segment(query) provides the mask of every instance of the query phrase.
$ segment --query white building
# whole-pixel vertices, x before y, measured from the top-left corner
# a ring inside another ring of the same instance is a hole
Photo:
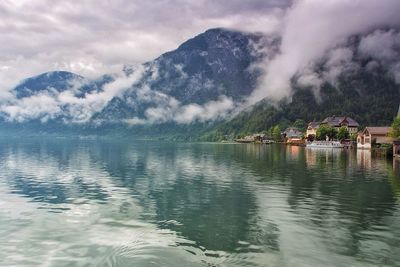
[[[388,136],[389,133],[391,129],[391,127],[366,127],[363,131],[358,134],[357,141],[357,148],[367,149],[371,149],[372,148],[372,144],[376,143],[381,144],[392,144],[393,142],[393,138]]]

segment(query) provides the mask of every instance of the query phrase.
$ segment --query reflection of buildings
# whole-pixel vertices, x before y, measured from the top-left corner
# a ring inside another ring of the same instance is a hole
[[[393,159],[393,168],[392,172],[389,172],[389,181],[395,194],[399,197],[400,197],[400,162],[398,159],[394,158]]]
[[[357,165],[363,168],[371,169],[371,152],[372,151],[368,150],[357,149]]]
[[[286,150],[288,153],[288,157],[292,160],[297,160],[299,158],[300,150],[305,148],[298,146],[288,145],[287,147],[286,145]]]
[[[306,148],[305,151],[306,164],[309,166],[316,166],[317,164],[317,159],[316,150],[314,149]]]
[[[372,154],[370,150],[361,149],[357,149],[357,165],[362,169],[372,170],[376,172],[386,173],[387,171],[387,159],[384,157],[377,157]]]
[[[306,148],[306,153],[305,151],[306,157],[306,162],[308,166],[315,166],[320,162],[332,162],[337,163],[339,160],[340,156],[343,151],[342,149],[334,148]]]
[[[400,161],[395,158],[393,158],[393,167],[394,173],[397,173],[395,174],[400,175]]]

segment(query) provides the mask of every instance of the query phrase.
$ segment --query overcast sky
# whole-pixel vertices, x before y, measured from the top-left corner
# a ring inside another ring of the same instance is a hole
[[[182,0],[164,0],[154,1],[132,0],[65,0],[61,1],[47,0],[2,0],[0,4],[0,86],[2,90],[13,85],[23,78],[52,70],[66,70],[90,77],[119,69],[123,63],[139,64],[152,59],[169,50],[175,49],[182,42],[210,28],[217,27],[225,27],[248,31],[270,32],[279,29],[284,12],[292,0],[198,0],[194,1]]]
[[[95,112],[99,111],[117,94],[128,88],[134,80],[140,78],[140,67],[133,77],[123,77],[103,88],[104,92],[77,99],[70,91],[55,95],[47,92],[19,101],[9,91],[22,79],[48,71],[59,70],[71,71],[92,79],[102,74],[121,71],[123,64],[140,64],[153,59],[165,52],[174,49],[186,40],[211,28],[222,27],[251,32],[278,33],[282,39],[279,54],[261,64],[265,74],[259,80],[259,85],[243,106],[250,105],[264,98],[275,100],[292,95],[290,80],[295,75],[300,75],[301,84],[315,86],[316,92],[323,81],[334,82],[337,75],[351,67],[357,67],[353,62],[354,51],[343,46],[348,37],[359,33],[362,37],[358,53],[365,54],[386,65],[396,80],[400,84],[400,0],[185,0],[164,0],[154,1],[132,0],[1,0],[0,5],[0,111],[7,113],[11,118],[22,121],[28,118],[51,118],[61,112],[66,104],[73,107],[70,115],[80,121],[88,119]],[[162,97],[168,100],[157,108],[148,111],[150,121],[156,121],[158,117],[166,118],[166,114],[172,114],[170,119],[185,123],[199,118],[205,120],[223,115],[238,106],[223,95],[218,101],[212,101],[202,106],[194,104],[184,106],[167,96]],[[322,57],[328,57],[327,71],[322,76],[313,72],[312,65]],[[134,117],[132,123],[142,123]]]

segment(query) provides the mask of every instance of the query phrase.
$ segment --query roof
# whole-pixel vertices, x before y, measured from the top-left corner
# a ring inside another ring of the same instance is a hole
[[[342,125],[340,124],[346,123],[350,127],[357,127],[359,126],[358,122],[353,119],[349,117],[340,117],[333,116],[325,118],[322,122],[322,124],[328,124],[332,126],[338,127]]]
[[[286,129],[283,133],[287,135],[286,136],[287,138],[302,137],[303,135],[303,134],[299,129],[292,127],[290,127]]]
[[[367,131],[372,135],[384,135],[388,134],[391,130],[391,127],[387,127],[387,126],[385,127],[366,127],[362,133],[363,134]]]
[[[319,127],[320,123],[321,122],[310,122],[308,125],[308,127],[317,128]]]

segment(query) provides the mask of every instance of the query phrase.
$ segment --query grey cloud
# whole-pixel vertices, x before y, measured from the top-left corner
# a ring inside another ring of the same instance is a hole
[[[395,78],[396,82],[400,83],[400,31],[391,29],[386,31],[382,30],[377,30],[361,39],[358,49],[361,54],[370,56],[386,65],[393,76]]]
[[[400,83],[400,34],[399,29],[380,29],[361,35],[358,44],[352,44],[344,43],[326,52],[320,59],[323,63],[323,70],[315,70],[315,62],[302,69],[298,70],[295,76],[299,85],[313,88],[317,96],[321,85],[325,82],[335,85],[339,76],[344,73],[351,73],[360,69],[361,65],[359,60],[360,58],[370,60],[365,69],[372,72],[378,67],[382,66],[389,71],[387,74],[393,77],[397,83]]]
[[[298,74],[300,84],[317,88],[325,81],[333,82],[342,71],[358,68],[352,61],[353,52],[344,46],[347,38],[352,35],[362,33],[371,33],[361,40],[358,52],[365,53],[389,64],[392,74],[400,81],[400,63],[390,59],[398,55],[399,35],[397,31],[373,31],[375,28],[400,27],[400,2],[396,0],[369,0],[361,1],[341,0],[329,1],[307,0],[299,1],[257,0],[248,1],[230,0],[205,0],[193,1],[175,0],[153,1],[130,1],[126,0],[106,1],[85,0],[77,2],[72,0],[62,1],[41,0],[37,1],[20,0],[16,1],[4,1],[0,3],[0,97],[1,110],[18,121],[33,117],[45,120],[57,115],[68,106],[67,111],[73,122],[83,122],[88,120],[94,112],[101,110],[112,98],[127,90],[141,74],[137,72],[132,76],[119,75],[114,83],[106,85],[103,92],[86,94],[85,98],[79,99],[74,96],[72,89],[56,95],[43,93],[30,99],[14,100],[8,91],[22,79],[45,71],[58,70],[67,70],[92,78],[104,73],[118,73],[126,63],[139,64],[152,59],[164,52],[175,48],[185,40],[211,27],[224,27],[247,31],[257,31],[281,35],[280,54],[272,58],[268,56],[263,65],[265,75],[246,105],[241,105],[224,96],[201,106],[194,104],[183,105],[171,97],[146,87],[136,88],[139,102],[153,101],[156,105],[145,112],[146,118],[132,118],[126,122],[131,124],[152,123],[172,120],[178,123],[188,123],[194,120],[205,121],[226,116],[267,97],[277,100],[284,96],[291,96],[290,79]],[[312,65],[325,56],[327,69],[322,73],[315,73]],[[47,109],[35,109],[39,101],[48,102]],[[27,112],[32,106],[36,112]]]
[[[23,78],[35,75],[41,72],[60,69],[75,72],[84,76],[94,77],[107,72],[114,71],[126,63],[138,64],[153,59],[162,53],[175,48],[185,40],[212,27],[226,27],[257,31],[275,31],[280,24],[280,17],[285,7],[290,4],[290,0],[278,1],[274,0],[266,1],[257,0],[247,1],[215,1],[211,0],[189,1],[180,0],[148,1],[129,0],[106,1],[88,0],[78,1],[54,1],[46,0],[32,1],[20,0],[18,1],[1,1],[0,6],[0,91],[8,90]]]
[[[336,47],[345,41],[351,35],[368,32],[375,28],[384,27],[400,27],[400,16],[397,15],[400,10],[400,2],[396,0],[377,0],[355,1],[345,0],[325,1],[310,0],[306,1],[297,1],[286,13],[283,24],[282,35],[281,54],[265,66],[266,75],[260,83],[259,89],[255,91],[249,101],[250,105],[266,97],[277,100],[285,96],[291,96],[290,79],[298,72],[308,68],[319,59],[324,56],[327,51]]]
[[[44,122],[57,117],[62,117],[66,123],[84,123],[89,121],[95,112],[100,112],[112,98],[117,97],[125,91],[129,89],[134,84],[142,77],[143,71],[143,67],[138,67],[131,75],[127,76],[123,73],[116,74],[114,81],[104,85],[101,91],[97,91],[86,93],[83,98],[75,95],[77,87],[80,87],[82,81],[71,82],[70,88],[59,93],[51,88],[43,89],[39,93],[21,99],[11,98],[0,105],[0,111],[6,115],[6,119],[10,121],[24,122],[33,119],[38,119]]]

